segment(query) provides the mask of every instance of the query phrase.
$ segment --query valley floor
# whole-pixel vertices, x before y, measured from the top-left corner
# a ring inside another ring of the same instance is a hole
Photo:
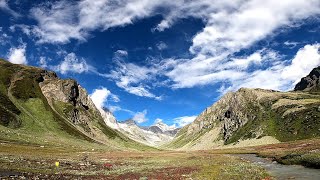
[[[287,164],[301,164],[317,168],[320,163],[320,139],[313,139],[309,140],[299,141],[263,146],[232,149],[201,151],[146,151],[142,152],[126,151],[107,151],[92,149],[81,149],[62,147],[56,147],[18,144],[2,141],[0,145],[0,178],[22,178],[33,179],[37,178],[54,179],[273,179],[264,168],[234,154],[243,154],[252,153],[271,158]],[[56,166],[56,162],[59,162],[59,166]]]

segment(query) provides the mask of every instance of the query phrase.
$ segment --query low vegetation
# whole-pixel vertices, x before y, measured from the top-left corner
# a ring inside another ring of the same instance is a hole
[[[5,174],[10,174],[18,178],[59,178],[72,179],[76,178],[85,179],[176,179],[261,179],[269,177],[265,170],[262,168],[235,157],[221,154],[214,154],[206,152],[185,152],[163,151],[136,152],[130,151],[105,151],[102,147],[95,149],[66,147],[25,145],[2,142],[0,152],[0,176],[5,177]],[[59,167],[55,166],[55,162],[59,162]]]

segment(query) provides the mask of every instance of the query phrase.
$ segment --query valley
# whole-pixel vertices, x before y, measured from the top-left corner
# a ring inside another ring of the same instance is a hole
[[[320,174],[320,138],[320,102],[319,85],[320,67],[316,68],[297,85],[294,91],[284,92],[270,90],[242,88],[235,92],[229,92],[211,106],[207,108],[191,123],[181,128],[158,122],[150,126],[140,126],[132,119],[119,123],[108,109],[96,106],[84,88],[73,79],[61,79],[53,72],[39,68],[28,66],[12,64],[4,60],[0,60],[0,169],[0,178],[9,179],[187,179],[277,179],[279,175],[264,166],[254,161],[264,161],[255,159],[254,155],[286,165],[305,166],[301,171],[310,171]],[[289,169],[286,178],[295,178],[294,170]],[[312,174],[307,178],[312,179]]]
[[[0,158],[0,175],[2,178],[31,179],[41,178],[48,179],[153,179],[277,179],[277,174],[273,174],[259,164],[250,161],[235,154],[256,154],[262,157],[267,157],[271,160],[275,160],[285,164],[293,164],[298,163],[315,168],[319,168],[319,151],[320,139],[313,139],[273,145],[258,146],[254,147],[221,149],[200,151],[165,151],[161,150],[137,151],[112,151],[104,149],[106,146],[98,146],[97,149],[81,148],[82,149],[65,146],[41,146],[7,142],[1,141]],[[294,178],[295,172],[286,174],[286,178]],[[320,175],[319,171],[315,169],[310,171]],[[306,179],[315,179],[311,174]],[[59,162],[59,167],[55,166],[55,162]],[[300,167],[300,174],[304,174]],[[291,159],[287,157],[294,157],[297,159]]]

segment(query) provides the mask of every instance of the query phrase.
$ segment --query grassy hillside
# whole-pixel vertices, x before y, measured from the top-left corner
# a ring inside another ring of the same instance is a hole
[[[165,146],[169,148],[196,149],[208,149],[233,144],[238,144],[247,140],[254,140],[258,141],[262,138],[271,136],[280,141],[284,142],[288,141],[312,138],[320,136],[320,92],[305,92],[301,91],[293,92],[280,92],[268,90],[256,89],[247,89],[243,88],[236,92],[227,94],[212,106],[208,108],[202,113],[197,118],[193,123],[183,128],[172,142]],[[262,144],[269,142],[261,142]]]
[[[43,69],[21,65],[12,64],[4,60],[0,59],[0,132],[1,134],[0,141],[6,141],[30,144],[53,146],[78,147],[87,148],[117,149],[119,150],[128,148],[143,150],[153,149],[144,145],[135,142],[129,139],[120,133],[106,126],[100,114],[92,109],[82,113],[88,120],[84,123],[73,124],[70,119],[70,111],[72,108],[71,102],[67,103],[53,99],[54,107],[49,104],[40,87],[39,83],[43,81],[42,73],[46,72]],[[88,133],[85,129],[89,127],[94,130]]]

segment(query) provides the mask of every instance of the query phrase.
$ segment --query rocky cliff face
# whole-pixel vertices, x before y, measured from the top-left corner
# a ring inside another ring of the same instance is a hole
[[[294,90],[297,91],[320,91],[320,66],[318,67],[313,69],[308,76],[302,78],[300,82],[295,86]]]
[[[249,121],[249,119],[255,119],[257,116],[254,111],[254,108],[248,109],[247,106],[259,106],[254,103],[257,99],[257,94],[253,91],[248,89],[242,88],[236,93],[229,92],[224,96],[216,103],[213,106],[209,107],[196,118],[195,122],[190,125],[187,132],[188,134],[199,131],[202,129],[211,129],[219,124],[222,127],[221,132],[223,136],[224,141],[226,141],[231,137],[233,133]]]
[[[309,76],[303,79],[295,88],[305,92],[281,92],[270,90],[241,88],[236,92],[230,92],[225,95],[217,102],[205,110],[196,118],[194,122],[180,130],[175,138],[168,146],[169,148],[198,149],[208,149],[229,144],[237,144],[249,140],[254,140],[262,144],[279,141],[285,141],[315,137],[320,136],[320,95],[315,93],[318,81],[318,69],[314,69]],[[263,140],[266,139],[270,140],[269,136],[274,139],[269,142]],[[312,91],[313,93],[306,92],[308,90]]]
[[[84,89],[74,80],[70,79],[66,80],[62,80],[56,77],[44,74],[43,81],[39,83],[41,90],[43,94],[46,98],[51,107],[58,112],[62,113],[69,121],[75,125],[80,125],[88,134],[95,135],[92,131],[92,127],[90,127],[90,122],[95,116],[99,116],[99,112],[88,95],[85,89]]]

